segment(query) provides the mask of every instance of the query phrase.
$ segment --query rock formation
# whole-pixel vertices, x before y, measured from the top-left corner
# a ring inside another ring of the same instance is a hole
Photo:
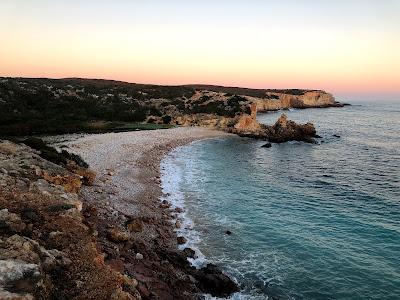
[[[315,142],[314,138],[316,137],[316,131],[312,123],[300,124],[295,123],[294,121],[288,120],[286,115],[282,114],[277,121],[273,126],[267,126],[265,130],[267,137],[270,142],[279,143],[290,141],[302,141],[310,143],[314,143]]]
[[[258,123],[257,121],[249,116],[243,116],[241,121],[234,128],[228,129],[229,132],[234,133],[240,136],[253,138],[267,140],[274,143],[281,143],[291,141],[303,141],[309,143],[316,143],[314,138],[318,137],[314,126],[312,123],[300,124],[295,123],[294,121],[288,120],[286,115],[282,114],[274,125],[270,126]]]

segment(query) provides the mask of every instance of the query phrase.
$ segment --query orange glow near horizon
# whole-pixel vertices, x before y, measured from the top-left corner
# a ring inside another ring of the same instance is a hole
[[[45,77],[56,78],[75,77],[111,79],[131,82],[173,85],[198,83],[256,88],[293,88],[322,89],[335,94],[348,95],[372,93],[386,95],[400,95],[400,29],[396,27],[372,28],[346,27],[285,24],[281,27],[270,24],[231,24],[215,27],[211,24],[173,23],[160,24],[146,20],[136,23],[118,23],[112,15],[110,23],[102,23],[98,20],[80,21],[58,20],[51,17],[49,21],[22,14],[17,20],[12,20],[13,3],[23,1],[17,0],[2,8],[11,12],[2,16],[0,9],[1,27],[9,29],[0,32],[0,37],[3,42],[0,48],[0,76],[21,77]]]

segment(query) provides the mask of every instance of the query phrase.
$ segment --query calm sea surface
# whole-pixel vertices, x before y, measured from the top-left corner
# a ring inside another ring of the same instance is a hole
[[[285,112],[291,119],[300,122],[310,121],[315,124],[319,135],[323,136],[319,145],[295,142],[278,145],[274,143],[271,149],[261,148],[263,142],[245,138],[231,137],[200,141],[173,151],[162,163],[164,191],[171,194],[167,198],[176,205],[185,207],[184,228],[179,232],[189,237],[188,246],[195,247],[201,257],[194,262],[199,265],[205,261],[217,263],[238,280],[243,290],[232,299],[388,299],[400,299],[400,105],[367,105],[340,108],[297,110]],[[259,121],[266,124],[274,124],[280,113],[258,115]],[[232,234],[226,235],[225,230],[230,230]]]

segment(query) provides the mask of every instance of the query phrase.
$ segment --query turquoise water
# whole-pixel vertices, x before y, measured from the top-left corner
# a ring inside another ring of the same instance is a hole
[[[365,105],[341,108],[297,110],[286,112],[290,119],[301,122],[312,121],[323,138],[320,146],[296,142],[276,145],[269,149],[260,147],[264,142],[244,138],[232,137],[201,141],[175,150],[163,162],[164,175],[163,180],[164,190],[172,194],[168,198],[177,205],[185,207],[183,234],[189,237],[188,245],[202,251],[197,264],[207,260],[219,264],[241,284],[242,292],[234,295],[234,299],[400,299],[400,105]],[[259,115],[259,121],[268,124],[272,123],[278,118],[279,113]],[[226,230],[232,231],[232,235],[225,235]]]

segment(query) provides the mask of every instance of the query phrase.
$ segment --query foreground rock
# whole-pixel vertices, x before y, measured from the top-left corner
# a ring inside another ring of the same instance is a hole
[[[105,264],[103,254],[97,250],[97,242],[82,213],[88,208],[83,206],[79,193],[81,186],[89,183],[82,176],[67,169],[68,160],[59,165],[45,160],[42,152],[34,150],[24,145],[20,145],[5,141],[0,141],[0,299],[105,299],[141,299],[140,295],[134,287],[128,283],[134,278],[128,278],[119,272],[113,270]],[[72,168],[80,173],[85,167]]]

